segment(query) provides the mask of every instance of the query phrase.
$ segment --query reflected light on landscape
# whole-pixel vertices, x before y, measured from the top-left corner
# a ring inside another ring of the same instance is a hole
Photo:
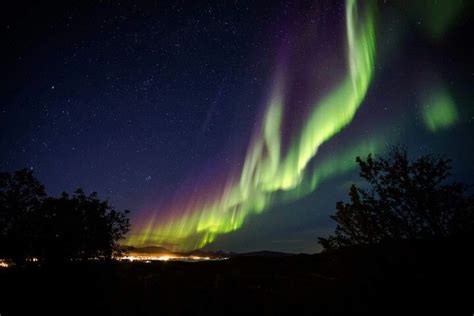
[[[0,268],[6,268],[10,267],[11,264],[6,260],[2,259],[0,259]]]
[[[146,262],[148,263],[154,261],[185,261],[189,262],[204,261],[221,260],[225,260],[228,258],[220,257],[216,258],[212,258],[208,256],[190,256],[168,255],[128,255],[126,256],[122,256],[115,259],[122,261],[129,261],[133,262],[135,261]]]

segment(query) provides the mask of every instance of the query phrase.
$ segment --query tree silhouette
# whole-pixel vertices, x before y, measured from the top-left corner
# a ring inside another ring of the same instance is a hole
[[[126,215],[128,211],[122,212],[118,211],[111,206],[108,201],[101,201],[95,192],[87,196],[79,189],[71,196],[64,192],[59,198],[47,198],[42,205],[40,220],[43,228],[39,234],[39,244],[37,249],[41,249],[41,257],[46,260],[55,261],[62,261],[66,259],[87,259],[91,258],[106,259],[119,252],[121,248],[117,243],[128,232],[130,225]]]
[[[12,173],[0,173],[0,256],[10,258],[18,262],[33,255],[35,248],[34,241],[36,237],[36,226],[35,220],[43,202],[46,197],[44,186],[33,176],[33,172],[27,169],[23,169]]]
[[[0,174],[0,250],[3,257],[11,258],[19,263],[34,257],[46,262],[59,262],[69,260],[108,259],[122,251],[118,243],[130,229],[130,224],[127,215],[129,211],[119,211],[113,208],[107,200],[103,201],[99,199],[97,193],[86,195],[80,188],[71,196],[66,193],[57,198],[53,197],[47,197],[43,186],[34,177],[32,171],[24,169],[11,174],[5,173]]]
[[[387,158],[379,157],[374,158],[370,153],[365,161],[358,156],[356,160],[360,168],[360,175],[367,183],[367,187],[359,187],[352,185],[349,192],[350,202],[346,203],[341,201],[336,203],[336,214],[330,217],[337,222],[335,233],[327,238],[319,238],[319,242],[325,250],[335,249],[358,244],[373,244],[388,240],[420,239],[466,238],[473,235],[474,223],[473,196],[466,196],[466,186],[458,182],[446,183],[451,167],[451,160],[431,155],[424,155],[410,163],[405,149],[397,147],[392,149]]]

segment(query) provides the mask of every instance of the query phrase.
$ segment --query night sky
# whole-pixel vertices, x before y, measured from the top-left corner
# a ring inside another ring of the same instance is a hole
[[[453,178],[473,185],[474,174],[474,123],[473,2],[458,0],[382,1],[227,1],[208,3],[197,1],[150,2],[82,1],[51,5],[24,2],[2,10],[0,23],[2,43],[1,60],[2,70],[0,126],[0,171],[31,168],[52,196],[81,186],[87,192],[96,191],[119,209],[130,209],[133,228],[126,242],[133,245],[159,245],[184,250],[202,247],[213,250],[239,251],[272,250],[295,252],[319,252],[317,239],[335,228],[329,217],[335,210],[335,202],[346,198],[351,183],[360,183],[354,157],[385,153],[392,145],[405,144],[411,156],[429,153],[444,154],[453,159]]]

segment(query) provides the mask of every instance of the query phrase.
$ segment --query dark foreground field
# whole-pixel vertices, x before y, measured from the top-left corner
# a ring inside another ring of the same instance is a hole
[[[472,315],[474,311],[473,282],[473,261],[470,257],[470,250],[457,245],[433,243],[402,244],[348,249],[334,253],[314,255],[298,255],[286,257],[238,257],[223,261],[202,262],[108,263],[76,263],[63,266],[50,266],[4,269],[0,270],[0,312],[2,316],[26,314],[33,315],[69,314],[92,315],[131,315],[256,314],[352,314],[366,312],[381,314],[435,313]]]

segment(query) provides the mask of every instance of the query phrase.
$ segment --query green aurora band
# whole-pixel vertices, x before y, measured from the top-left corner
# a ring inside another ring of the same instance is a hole
[[[455,103],[453,99],[446,89],[442,88],[438,88],[436,92],[431,94],[430,96],[425,102],[423,106],[423,117],[425,125],[431,132],[434,132],[451,127],[453,125],[457,122],[458,118],[458,114]]]
[[[347,59],[348,67],[347,76],[326,96],[314,104],[307,120],[303,125],[300,133],[293,137],[286,153],[282,153],[281,125],[283,118],[284,98],[280,80],[274,87],[263,120],[261,129],[257,131],[249,148],[240,174],[229,179],[224,189],[212,199],[191,201],[178,215],[173,214],[169,217],[147,219],[147,226],[131,233],[127,243],[131,245],[158,244],[174,244],[177,250],[187,250],[202,247],[214,241],[218,235],[238,230],[250,215],[260,213],[278,201],[297,199],[315,190],[319,183],[331,177],[356,167],[354,157],[359,154],[376,151],[381,143],[378,139],[366,140],[335,157],[317,164],[314,169],[309,170],[308,164],[316,155],[321,145],[329,140],[352,121],[365,96],[373,75],[375,48],[375,33],[374,8],[370,5],[364,6],[363,14],[359,15],[356,0],[346,0]]]

